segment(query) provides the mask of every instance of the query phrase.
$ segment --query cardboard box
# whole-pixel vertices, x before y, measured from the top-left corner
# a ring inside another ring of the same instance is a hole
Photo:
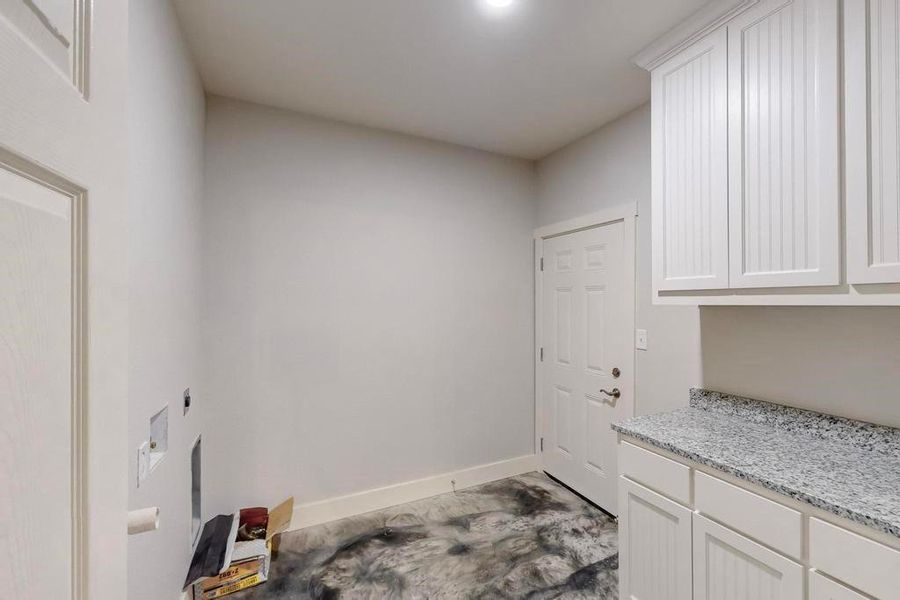
[[[229,565],[216,576],[203,579],[194,585],[194,600],[213,600],[264,583],[268,578],[273,549],[277,546],[277,536],[289,527],[293,511],[293,498],[291,497],[269,511],[265,539],[257,539],[246,541],[235,541]]]

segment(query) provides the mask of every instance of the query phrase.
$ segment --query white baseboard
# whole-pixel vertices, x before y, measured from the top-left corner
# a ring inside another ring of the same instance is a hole
[[[458,490],[541,469],[537,455],[525,455],[517,458],[496,462],[425,478],[374,489],[321,501],[295,506],[289,530],[295,530],[339,519],[357,515],[453,491],[454,487]]]

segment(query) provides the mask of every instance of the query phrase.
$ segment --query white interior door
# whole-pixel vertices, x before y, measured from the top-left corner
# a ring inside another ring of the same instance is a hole
[[[100,2],[92,12],[90,0],[0,0],[0,273],[0,587],[3,598],[120,599],[125,597],[126,422],[127,310],[124,216],[126,208],[125,163],[127,28],[127,2]]]
[[[545,470],[611,513],[617,514],[617,439],[609,424],[632,415],[633,362],[631,325],[633,321],[633,261],[626,247],[626,222],[616,222],[543,240],[541,320],[543,359],[540,363],[540,403],[542,431],[542,459]]]

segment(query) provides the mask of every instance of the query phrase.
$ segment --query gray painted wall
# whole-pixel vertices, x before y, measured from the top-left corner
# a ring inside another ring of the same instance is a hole
[[[649,331],[649,351],[636,351],[636,411],[641,414],[686,404],[688,387],[699,384],[714,389],[900,427],[900,308],[815,307],[666,307],[652,305],[650,278],[650,110],[647,104],[538,163],[539,221],[542,225],[578,216],[626,201],[638,202],[636,327]]]
[[[650,203],[650,108],[646,104],[584,138],[550,155],[538,163],[538,225],[547,225],[620,204],[633,202],[638,204],[635,328],[647,329],[649,337],[648,351],[636,351],[635,396],[637,414],[647,414],[687,404],[689,387],[699,385],[701,378],[699,311],[694,307],[660,307],[651,304]]]
[[[178,599],[190,558],[190,449],[200,430],[201,413],[205,408],[199,384],[200,247],[205,97],[168,0],[129,0],[129,232],[129,438],[129,510],[158,505],[160,509],[160,530],[128,538],[128,600]],[[138,445],[149,437],[149,418],[164,406],[169,405],[169,449],[166,457],[138,489],[136,485],[136,457]],[[182,417],[182,391],[190,385],[197,401],[189,416]]]
[[[301,504],[533,453],[533,291],[532,230],[536,211],[533,163],[216,97],[208,102],[205,221],[204,317],[212,434],[204,439],[211,511],[274,503],[292,493]]]

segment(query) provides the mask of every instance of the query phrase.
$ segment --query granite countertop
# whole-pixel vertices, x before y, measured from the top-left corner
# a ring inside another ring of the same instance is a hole
[[[900,430],[705,390],[692,389],[688,407],[665,413],[635,417],[611,426],[618,432],[835,514],[900,538]]]

